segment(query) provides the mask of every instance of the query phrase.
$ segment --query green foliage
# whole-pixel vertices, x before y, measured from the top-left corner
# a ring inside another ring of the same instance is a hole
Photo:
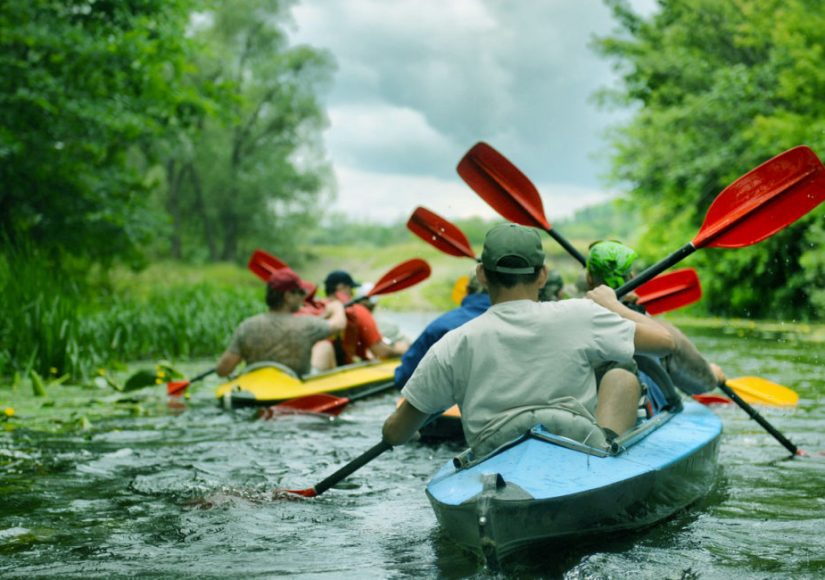
[[[0,188],[0,229],[9,237],[3,242],[15,244],[26,239],[58,256],[70,253],[107,261],[119,256],[138,258],[138,246],[144,241],[159,218],[150,204],[141,166],[146,162],[139,151],[142,142],[162,136],[170,124],[180,121],[177,111],[188,103],[186,94],[178,91],[182,70],[189,2],[185,0],[144,0],[131,2],[38,0],[30,2],[0,2]]]
[[[586,207],[575,212],[574,216],[566,220],[559,220],[558,224],[554,224],[565,237],[570,239],[586,241],[587,245],[595,241],[608,239],[617,240],[632,246],[638,237],[641,224],[639,212],[632,204],[622,200],[614,200]]]
[[[622,34],[598,40],[596,48],[616,61],[625,81],[621,90],[602,93],[603,102],[634,106],[639,110],[630,123],[614,132],[614,179],[632,185],[632,200],[640,206],[648,228],[638,249],[655,259],[693,238],[711,202],[726,185],[760,163],[790,147],[804,142],[821,155],[825,151],[825,72],[822,66],[825,17],[817,0],[728,0],[661,0],[659,11],[646,20],[634,15],[624,0],[607,0],[623,29]],[[712,313],[759,317],[785,315],[808,319],[825,315],[812,282],[821,278],[821,229],[825,215],[820,208],[810,217],[791,226],[791,230],[753,249],[707,253],[690,261],[701,270],[708,308]]]
[[[293,249],[321,214],[320,192],[329,187],[331,181],[320,143],[320,133],[327,121],[315,94],[327,84],[332,67],[330,56],[306,46],[289,47],[281,26],[288,2],[280,0],[215,0],[208,3],[193,27],[194,42],[199,46],[188,82],[201,94],[209,96],[216,108],[212,111],[202,111],[196,122],[177,133],[163,148],[167,156],[164,203],[173,222],[169,250],[173,257],[237,260],[246,259],[255,247],[264,247],[287,260],[294,258]]]
[[[76,380],[91,377],[100,369],[117,362],[141,359],[167,359],[216,356],[224,349],[233,329],[244,318],[263,309],[262,293],[258,284],[244,272],[240,276],[253,284],[191,283],[175,283],[175,271],[167,272],[166,283],[145,289],[139,284],[126,285],[114,295],[110,289],[72,283],[38,254],[8,254],[0,263],[0,306],[6,314],[0,320],[0,376],[11,376],[16,370],[24,376],[54,377],[67,374]]]

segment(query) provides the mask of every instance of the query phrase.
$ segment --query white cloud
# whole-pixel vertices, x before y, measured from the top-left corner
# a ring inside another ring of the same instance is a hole
[[[385,222],[405,221],[417,206],[423,206],[450,220],[478,216],[488,220],[500,217],[456,175],[452,180],[430,176],[392,174],[380,174],[358,170],[344,165],[338,165],[335,170],[338,183],[338,197],[332,208],[361,220]],[[542,196],[546,218],[552,224],[569,217],[579,208],[605,201],[611,197],[599,189],[592,189],[571,184],[551,183],[536,184]]]

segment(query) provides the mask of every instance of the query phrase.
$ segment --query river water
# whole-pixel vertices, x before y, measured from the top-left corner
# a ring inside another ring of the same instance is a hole
[[[790,410],[760,407],[764,416],[800,447],[815,455],[790,460],[784,449],[736,407],[714,407],[724,423],[719,469],[712,492],[697,504],[649,530],[559,552],[545,549],[520,554],[495,573],[453,545],[440,531],[424,493],[425,484],[438,466],[462,450],[458,443],[410,444],[381,456],[336,487],[316,499],[272,500],[273,488],[307,488],[378,442],[382,422],[396,403],[393,393],[351,404],[336,420],[315,416],[286,416],[264,422],[251,410],[228,412],[215,405],[212,380],[197,387],[183,408],[168,403],[160,387],[139,393],[140,412],[93,422],[82,428],[50,432],[19,425],[0,434],[0,577],[144,577],[445,578],[825,578],[825,456],[815,454],[825,450],[824,345],[770,336],[692,329],[687,334],[732,376],[759,375],[799,391],[801,404]],[[411,335],[427,318],[396,315],[396,322]],[[182,367],[193,374],[212,365],[211,361],[195,361]]]

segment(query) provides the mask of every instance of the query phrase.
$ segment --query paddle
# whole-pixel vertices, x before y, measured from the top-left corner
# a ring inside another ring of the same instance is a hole
[[[798,448],[780,432],[775,428],[754,409],[746,402],[726,383],[718,385],[720,389],[752,418],[770,434],[793,455],[806,455],[808,454]]]
[[[699,249],[705,247],[734,248],[749,246],[769,237],[803,216],[825,200],[825,167],[809,147],[797,146],[771,159],[739,178],[721,192],[710,206],[702,226],[694,239],[623,285],[615,293],[620,298]],[[720,389],[734,401],[793,454],[798,454],[798,449],[727,385],[720,385]]]
[[[253,253],[248,263],[248,268],[258,277],[265,282],[269,279],[270,275],[277,270],[288,267],[288,265],[265,251],[257,248]]]
[[[694,239],[644,271],[618,289],[617,296],[621,297],[640,286],[701,248],[738,248],[755,244],[773,235],[809,212],[825,200],[825,168],[812,150],[805,146],[797,146],[767,161],[739,178],[723,190],[716,198],[707,211],[705,220]]]
[[[284,412],[323,413],[337,416],[349,403],[375,395],[395,387],[394,381],[387,381],[375,387],[363,391],[350,397],[340,397],[325,393],[320,393],[292,399],[270,407],[265,410],[263,418],[271,418],[276,414]]]
[[[639,287],[636,291],[638,297],[637,304],[645,307],[647,313],[654,315],[674,310],[696,302],[702,297],[702,291],[697,272],[691,268],[687,268],[660,275]]]
[[[392,446],[382,440],[352,461],[342,467],[335,472],[312,487],[300,490],[274,490],[274,494],[279,495],[288,494],[306,497],[315,497],[321,494],[365,465],[386,451],[392,449]],[[440,412],[430,416],[421,427],[422,428],[443,414]]]
[[[746,376],[727,380],[727,385],[747,403],[774,406],[793,406],[797,404],[799,396],[796,392],[786,387],[759,377]],[[729,404],[733,401],[719,394],[707,393],[708,394],[691,395],[694,399],[704,404]]]
[[[700,299],[702,295],[697,273],[692,268],[688,268],[661,275],[642,286],[636,291],[639,296],[638,304],[644,305],[649,313],[658,314],[674,310],[692,303]],[[444,218],[423,207],[418,207],[409,218],[406,226],[424,241],[447,254],[459,257],[467,257],[479,261],[473,252],[465,235],[459,228]],[[453,292],[453,300],[460,304],[460,299],[456,300],[456,296],[465,296],[462,291],[467,287],[459,288],[458,281]]]
[[[747,376],[727,380],[727,385],[732,389],[745,401],[752,404],[758,404],[778,406],[793,406],[797,404],[800,396],[794,391],[786,387],[759,377]]]
[[[732,401],[728,398],[721,395],[709,393],[707,394],[699,394],[691,395],[692,398],[698,402],[704,405],[723,404],[730,404]]]
[[[487,143],[479,142],[468,151],[457,166],[457,172],[468,185],[498,213],[512,222],[541,229],[545,231],[582,265],[586,267],[586,258],[552,227],[545,216],[541,199],[538,191],[531,181],[514,165],[505,157]]]
[[[432,245],[446,254],[458,257],[467,257],[474,260],[479,261],[472,249],[466,236],[458,227],[439,215],[423,207],[418,206],[408,220],[407,225],[408,229],[426,242]]]
[[[429,277],[431,273],[431,269],[428,263],[422,259],[418,258],[414,258],[399,264],[386,273],[377,281],[372,289],[364,296],[351,300],[344,305],[348,307],[365,298],[368,297],[396,292],[414,285],[424,280]]]
[[[187,388],[191,384],[199,381],[216,372],[217,368],[212,368],[196,376],[189,380],[179,380],[167,382],[167,394],[170,396],[177,396]]]

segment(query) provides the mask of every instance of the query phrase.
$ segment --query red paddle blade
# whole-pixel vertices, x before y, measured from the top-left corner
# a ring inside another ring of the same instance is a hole
[[[803,216],[825,200],[825,168],[814,152],[806,146],[797,146],[769,160],[742,176],[722,191],[710,207],[702,227],[692,242],[697,249],[701,247],[734,248],[752,245],[771,236]]]
[[[408,229],[426,242],[447,254],[459,257],[468,257],[475,260],[476,256],[470,247],[470,243],[463,232],[455,225],[431,211],[423,207],[417,207],[407,222]]]
[[[277,412],[286,410],[310,413],[324,413],[334,415],[338,415],[351,400],[347,398],[339,397],[322,393],[288,400],[272,407],[272,411]]]
[[[550,230],[551,226],[544,215],[543,205],[538,191],[531,181],[514,165],[500,153],[484,142],[479,142],[468,151],[457,166],[457,172],[473,190],[504,218],[518,224]]]
[[[261,249],[256,249],[253,253],[248,263],[248,268],[258,277],[265,282],[269,279],[270,275],[276,270],[289,267],[284,262]]]
[[[295,499],[294,496],[299,496],[311,498],[318,495],[314,488],[308,488],[301,490],[285,490],[279,489],[273,490],[273,499],[280,499],[278,498],[287,499],[291,498]]]
[[[421,258],[413,258],[402,263],[393,268],[378,280],[373,288],[369,291],[367,295],[372,296],[395,292],[412,286],[424,280],[430,276],[431,270],[429,264]]]
[[[728,398],[721,395],[711,394],[697,394],[692,396],[693,399],[705,405],[726,404],[732,403],[731,399]]]
[[[639,287],[636,291],[639,297],[637,304],[645,306],[648,313],[653,315],[674,310],[696,302],[702,297],[702,291],[698,276],[694,268],[687,268],[660,275]]]
[[[183,393],[189,385],[191,381],[185,380],[180,380],[176,381],[171,381],[167,383],[167,392],[168,396],[177,396]]]

